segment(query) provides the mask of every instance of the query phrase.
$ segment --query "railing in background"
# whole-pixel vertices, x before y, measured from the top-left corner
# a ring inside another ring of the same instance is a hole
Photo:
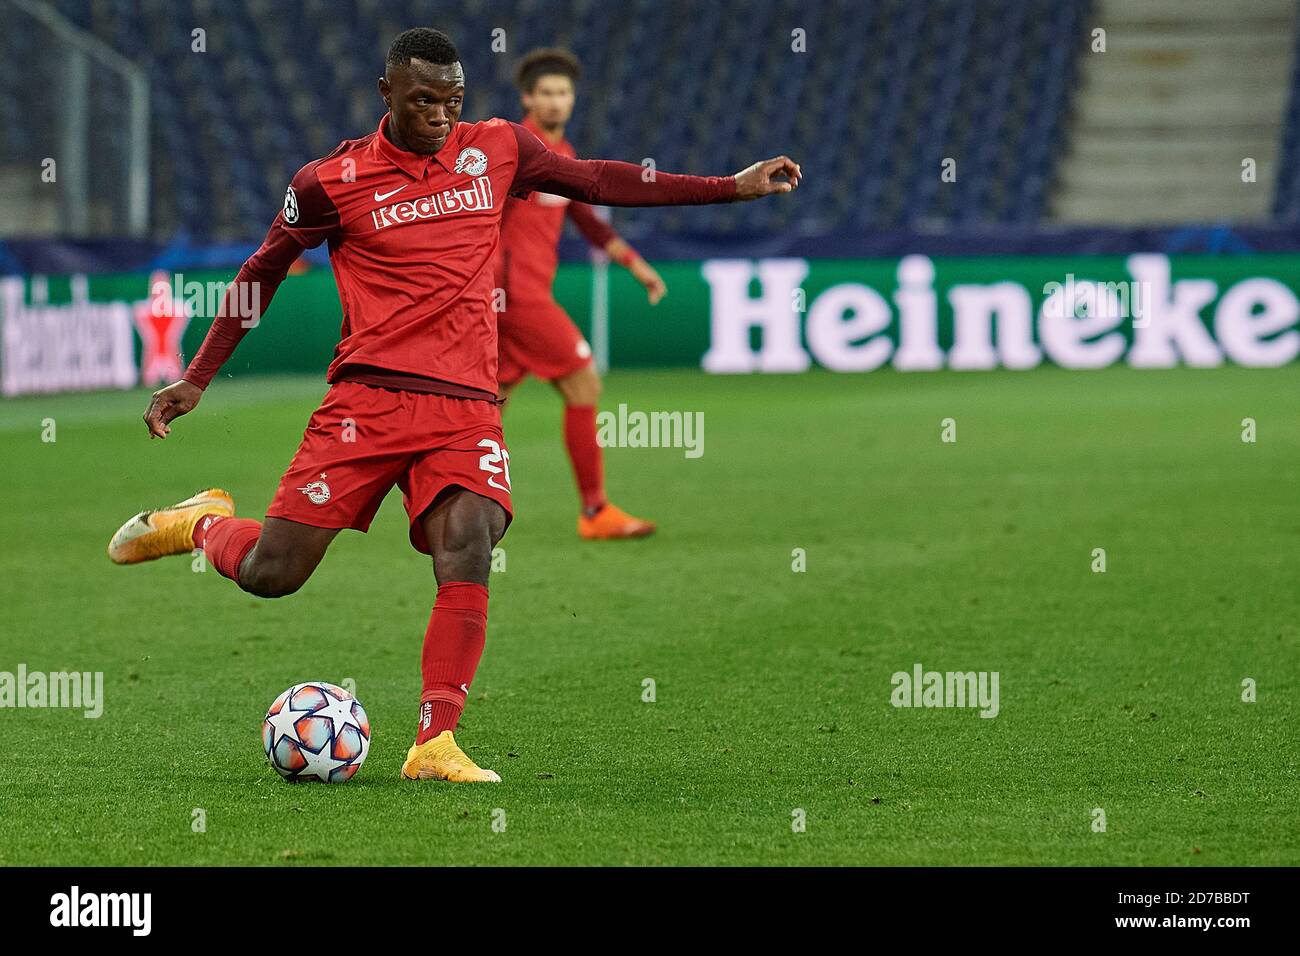
[[[146,71],[39,0],[0,0],[5,26],[0,46],[6,69],[0,95],[3,134],[0,138],[0,234],[81,238],[117,236],[147,237],[150,221],[150,91]]]

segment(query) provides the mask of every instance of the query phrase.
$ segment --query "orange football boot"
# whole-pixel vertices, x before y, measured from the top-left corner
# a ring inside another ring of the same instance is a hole
[[[603,540],[637,538],[648,536],[656,532],[656,525],[651,522],[632,516],[610,503],[606,503],[591,518],[581,513],[578,519],[578,533],[581,538],[587,540]]]

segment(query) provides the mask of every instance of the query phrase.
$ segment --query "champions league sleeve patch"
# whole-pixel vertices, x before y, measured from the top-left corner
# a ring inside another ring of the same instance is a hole
[[[291,185],[287,188],[284,201],[283,210],[284,221],[289,224],[293,224],[297,222],[299,215],[298,203],[295,191]]]

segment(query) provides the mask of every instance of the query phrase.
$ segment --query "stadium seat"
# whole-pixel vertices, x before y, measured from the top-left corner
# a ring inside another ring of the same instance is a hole
[[[798,205],[751,204],[725,209],[617,210],[615,220],[630,237],[652,233],[735,235],[789,228],[805,234],[941,223],[1030,222],[1042,217],[1062,134],[1087,0],[951,0],[940,7],[893,0],[753,0],[744,20],[724,16],[721,6],[680,0],[552,0],[544,5],[470,0],[451,7],[426,0],[307,0],[286,4],[263,0],[57,0],[59,11],[148,68],[153,82],[154,179],[174,187],[157,199],[155,227],[210,240],[256,240],[279,205],[284,184],[300,166],[346,139],[368,134],[383,111],[373,88],[389,38],[410,24],[437,23],[458,41],[469,81],[466,119],[519,115],[512,80],[514,57],[532,46],[566,44],[584,61],[586,71],[569,136],[581,154],[638,162],[649,156],[663,169],[716,174],[782,151],[799,156],[809,177]],[[1277,189],[1277,215],[1300,217],[1300,180],[1295,162],[1283,162]],[[1296,102],[1292,102],[1284,147],[1288,160],[1300,149]],[[208,56],[190,49],[194,23],[205,28]],[[943,159],[957,159],[957,182],[940,180]],[[496,28],[505,29],[505,55],[490,48]],[[19,91],[5,91],[0,110],[13,110]],[[794,30],[802,30],[806,53],[794,50]],[[24,43],[20,28],[2,44]],[[976,15],[992,3],[999,16]],[[22,136],[23,123],[3,124]]]

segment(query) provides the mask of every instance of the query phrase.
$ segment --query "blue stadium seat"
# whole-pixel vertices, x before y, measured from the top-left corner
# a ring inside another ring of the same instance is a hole
[[[779,151],[797,155],[809,177],[799,202],[672,210],[618,209],[615,220],[626,233],[742,234],[790,228],[804,234],[939,223],[1029,223],[1042,217],[1062,137],[1088,0],[751,0],[737,18],[721,4],[674,0],[467,0],[454,4],[415,0],[54,0],[57,10],[149,69],[153,96],[155,227],[212,240],[259,239],[279,205],[285,183],[300,166],[346,139],[368,134],[383,110],[374,87],[390,37],[409,25],[439,25],[459,43],[468,79],[466,118],[520,117],[512,70],[519,54],[537,45],[566,45],[580,56],[586,69],[569,135],[581,155],[638,161],[651,156],[662,169],[717,174]],[[1274,207],[1279,218],[1300,219],[1300,103],[1291,102]],[[9,121],[22,94],[7,77],[0,92],[0,124],[11,139],[24,136],[25,123]],[[21,22],[0,39],[0,52],[29,41]],[[207,32],[207,54],[191,51],[191,31],[199,23]],[[945,184],[939,176],[944,158],[957,160],[957,181]],[[490,48],[496,28],[505,29],[506,53]],[[802,30],[808,52],[792,50],[794,30]]]

